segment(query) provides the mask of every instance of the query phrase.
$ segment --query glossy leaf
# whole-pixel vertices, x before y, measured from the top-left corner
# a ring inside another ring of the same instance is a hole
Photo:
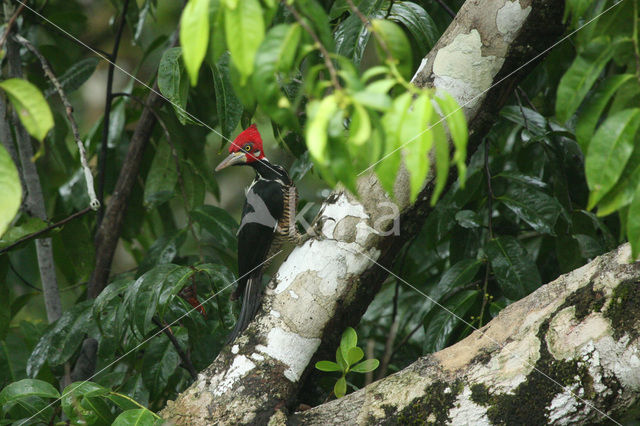
[[[554,227],[558,217],[562,211],[562,207],[556,199],[543,192],[526,185],[512,183],[508,188],[504,195],[496,198],[503,203],[521,219],[531,226],[535,230],[541,233],[555,235]]]
[[[365,373],[373,371],[378,368],[379,364],[379,360],[375,359],[368,359],[357,364],[352,367],[351,367],[350,371],[360,373]]]
[[[152,412],[145,408],[140,409],[135,409],[124,411],[116,418],[112,424],[112,426],[150,426],[159,425],[163,423],[161,419]]]
[[[452,160],[456,165],[458,169],[458,174],[460,182],[464,183],[466,175],[466,162],[467,152],[468,130],[465,116],[463,110],[451,95],[446,93],[441,97],[436,97],[436,100],[446,121],[455,149]]]
[[[586,152],[599,120],[606,106],[619,88],[625,83],[635,76],[632,74],[621,74],[611,76],[600,84],[586,103],[583,111],[579,114],[576,126],[576,138],[583,152]]]
[[[579,106],[606,64],[607,64],[613,55],[614,51],[614,44],[606,37],[601,37],[591,41],[575,60],[560,81],[557,91],[556,106],[556,115],[559,121],[563,123],[567,121]]]
[[[588,209],[592,209],[615,184],[620,177],[632,153],[634,145],[634,137],[640,125],[640,108],[634,108],[621,111],[608,117],[599,127],[591,142],[585,161],[585,171],[588,185],[591,192],[589,198]]]
[[[447,309],[434,309],[431,314],[425,318],[425,343],[422,349],[426,352],[435,352],[444,348],[451,335],[457,326],[465,324],[460,319],[465,317],[473,306],[481,297],[481,292],[477,290],[467,290],[455,294],[444,303]]]
[[[153,208],[171,199],[174,195],[175,189],[178,179],[178,173],[174,156],[173,157],[172,149],[168,142],[161,140],[158,143],[149,172],[145,181],[144,196],[144,204],[148,209]]]
[[[24,379],[12,383],[3,388],[0,394],[0,405],[5,405],[27,397],[36,396],[47,398],[58,398],[60,395],[58,391],[50,384],[41,380],[33,379]]]
[[[349,351],[357,345],[357,335],[355,331],[352,327],[347,327],[343,333],[342,333],[340,345],[339,349],[342,355],[342,359],[348,363],[349,357]]]
[[[407,1],[392,3],[391,12],[388,18],[405,26],[410,33],[413,39],[417,45],[422,47],[427,51],[433,47],[439,38],[441,34],[435,22],[422,6],[413,2]]]
[[[341,55],[351,59],[355,65],[359,65],[362,59],[366,47],[371,35],[358,16],[350,11],[349,17],[340,22],[336,28],[334,35],[336,43],[336,52]],[[369,17],[374,16],[381,8],[384,2],[381,0],[362,0],[357,5],[358,9],[364,16]]]
[[[189,89],[189,83],[186,74],[183,70],[181,62],[182,50],[178,47],[165,50],[158,66],[158,87],[160,91],[171,103],[178,118],[183,125],[187,123],[194,123],[186,113],[187,97]]]
[[[54,124],[53,117],[48,104],[39,89],[28,81],[16,78],[0,81],[0,86],[7,94],[27,132],[37,140],[42,141]]]
[[[12,160],[9,154],[3,146],[0,146],[0,205],[3,205],[0,209],[0,236],[3,236],[17,213],[21,203],[22,195],[22,189],[17,169]]]
[[[242,105],[233,90],[229,72],[229,55],[225,53],[220,58],[215,65],[211,65],[216,101],[216,108],[222,134],[224,138],[230,138],[233,132],[239,124],[243,109]]]
[[[501,289],[506,297],[512,300],[517,300],[531,293],[541,285],[541,279],[537,267],[519,241],[513,237],[509,236],[503,236],[489,241],[485,246],[485,251],[491,263],[492,269],[496,279]]]
[[[192,217],[198,224],[223,245],[234,251],[237,243],[236,234],[238,226],[235,220],[231,217],[227,211],[215,206],[205,205],[194,209],[191,213]]]
[[[254,58],[263,39],[265,34],[265,29],[262,10],[258,0],[238,0],[236,8],[231,8],[228,4],[225,10],[225,28],[227,45],[231,54],[231,59],[241,76],[241,84],[253,73],[254,67]]]
[[[173,345],[165,334],[161,334],[156,337],[147,345],[142,362],[142,377],[146,387],[151,390],[152,396],[162,393],[167,385],[170,376],[174,373],[180,362],[180,358]],[[183,327],[173,327],[172,332],[182,347],[185,347],[187,343],[187,335]]]
[[[340,371],[341,371],[340,365],[339,367],[335,362],[327,361],[319,361],[315,363],[315,368],[321,371],[329,372]]]
[[[111,424],[114,416],[112,415],[108,405],[104,401],[100,399],[99,395],[106,395],[109,390],[93,382],[77,382],[69,385],[63,390],[61,401],[62,408],[66,416],[74,422],[85,422],[89,424]]]

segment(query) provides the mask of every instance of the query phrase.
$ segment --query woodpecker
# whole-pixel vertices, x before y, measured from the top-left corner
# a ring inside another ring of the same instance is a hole
[[[229,147],[229,155],[216,167],[215,171],[234,165],[251,166],[255,172],[255,178],[247,190],[240,225],[237,233],[238,243],[238,286],[233,294],[242,296],[242,308],[237,322],[226,343],[231,343],[246,328],[257,312],[262,296],[262,271],[268,261],[286,240],[297,244],[307,239],[298,232],[295,224],[297,197],[297,189],[284,168],[269,162],[264,153],[261,136],[255,124],[239,134]]]

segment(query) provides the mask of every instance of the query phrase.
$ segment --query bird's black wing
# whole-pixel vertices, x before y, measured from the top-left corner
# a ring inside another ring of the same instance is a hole
[[[238,264],[239,276],[237,294],[243,294],[242,307],[236,326],[230,335],[228,341],[232,341],[245,329],[253,318],[259,306],[262,292],[262,265],[273,241],[276,226],[284,211],[284,199],[282,185],[276,181],[259,179],[247,190],[247,196],[238,233]]]

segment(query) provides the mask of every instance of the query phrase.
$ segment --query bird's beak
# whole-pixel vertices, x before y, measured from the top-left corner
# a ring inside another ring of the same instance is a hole
[[[244,152],[234,152],[224,159],[215,169],[216,172],[220,170],[229,166],[240,164],[245,164],[247,161],[246,156]]]

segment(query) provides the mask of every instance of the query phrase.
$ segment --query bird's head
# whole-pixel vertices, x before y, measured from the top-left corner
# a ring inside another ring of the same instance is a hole
[[[238,135],[229,147],[229,155],[216,167],[215,171],[218,171],[229,166],[236,165],[243,165],[250,164],[265,158],[263,150],[263,146],[261,136],[255,124],[253,124]]]

